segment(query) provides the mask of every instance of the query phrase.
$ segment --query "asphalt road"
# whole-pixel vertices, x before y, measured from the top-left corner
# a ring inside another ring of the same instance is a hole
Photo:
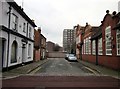
[[[97,76],[97,75],[93,70],[88,68],[80,63],[76,62],[69,62],[66,60],[64,59],[60,59],[56,58],[54,59],[50,59],[45,63],[44,64],[33,71],[29,75],[25,75],[10,79],[6,79],[2,81],[2,89],[120,89],[120,79],[118,79],[108,76]]]
[[[36,69],[33,73],[37,75],[51,75],[58,76],[56,75],[61,76],[84,76],[95,75],[95,73],[90,70],[92,69],[89,69],[85,66],[78,62],[70,62],[66,60],[63,58],[50,58],[52,59],[48,59],[50,60],[44,64]]]

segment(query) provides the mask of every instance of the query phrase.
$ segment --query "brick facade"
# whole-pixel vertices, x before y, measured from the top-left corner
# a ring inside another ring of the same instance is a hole
[[[85,34],[79,34],[82,36],[83,45],[81,45],[81,50],[79,47],[79,51],[83,51],[82,52],[80,59],[86,61],[91,62],[97,65],[100,65],[105,66],[112,69],[119,70],[120,68],[120,54],[117,54],[118,49],[119,47],[119,43],[118,45],[117,40],[120,40],[116,38],[117,36],[117,29],[120,29],[118,28],[115,30],[114,30],[119,21],[119,17],[117,13],[117,16],[115,12],[112,13],[114,14],[109,14],[109,13],[108,9],[106,12],[107,14],[105,15],[103,20],[100,26],[99,27],[95,27],[88,25],[86,25],[84,30],[81,30],[83,31],[81,32]]]
[[[34,33],[34,61],[39,61],[41,58],[40,54],[41,56],[41,50],[40,48],[41,44],[40,46],[41,42],[40,38],[41,40],[41,34],[40,36],[41,32],[41,29],[37,29],[39,30],[35,30]]]

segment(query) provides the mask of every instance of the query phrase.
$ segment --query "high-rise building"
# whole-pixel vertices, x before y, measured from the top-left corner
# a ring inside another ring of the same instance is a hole
[[[118,3],[118,12],[120,12],[120,0]]]
[[[75,43],[74,38],[75,37],[74,34],[75,36],[74,31],[73,29],[64,29],[63,34],[63,47],[65,52],[66,50],[69,54],[71,51],[71,50],[75,50],[73,48],[74,41]]]

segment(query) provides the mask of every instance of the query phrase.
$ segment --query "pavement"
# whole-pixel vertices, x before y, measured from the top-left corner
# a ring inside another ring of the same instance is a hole
[[[34,62],[30,64],[24,65],[20,67],[7,71],[2,73],[2,79],[7,79],[12,78],[23,75],[32,73],[32,71],[33,71],[39,67],[40,66],[47,62],[49,59],[44,59],[46,60],[41,60],[37,62]],[[79,60],[79,63],[81,63],[85,66],[86,66],[87,69],[99,76],[99,75],[102,76],[100,75],[105,76],[111,76],[118,79],[119,78],[120,80],[120,71],[117,71],[107,68],[97,65],[93,64],[94,63],[90,63],[83,61]]]
[[[88,62],[80,60],[78,61],[84,65],[84,66],[88,67],[88,69],[92,72],[98,74],[96,75],[105,76],[110,76],[115,78],[120,79],[120,71],[114,70],[103,66],[97,65],[93,63]]]
[[[2,73],[2,79],[7,79],[17,77],[23,75],[32,73],[32,71],[33,71],[38,68],[38,67],[42,65],[48,61],[48,59],[44,59],[46,60],[42,60],[28,64],[21,66],[17,68],[15,68],[11,70],[6,71]]]

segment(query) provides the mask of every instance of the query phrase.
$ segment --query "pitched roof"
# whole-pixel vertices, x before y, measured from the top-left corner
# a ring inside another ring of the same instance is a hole
[[[19,5],[15,2],[14,1],[12,2],[7,1],[7,3],[13,7],[19,14],[29,22],[32,26],[37,27],[33,21],[28,17],[20,6],[17,6]]]

